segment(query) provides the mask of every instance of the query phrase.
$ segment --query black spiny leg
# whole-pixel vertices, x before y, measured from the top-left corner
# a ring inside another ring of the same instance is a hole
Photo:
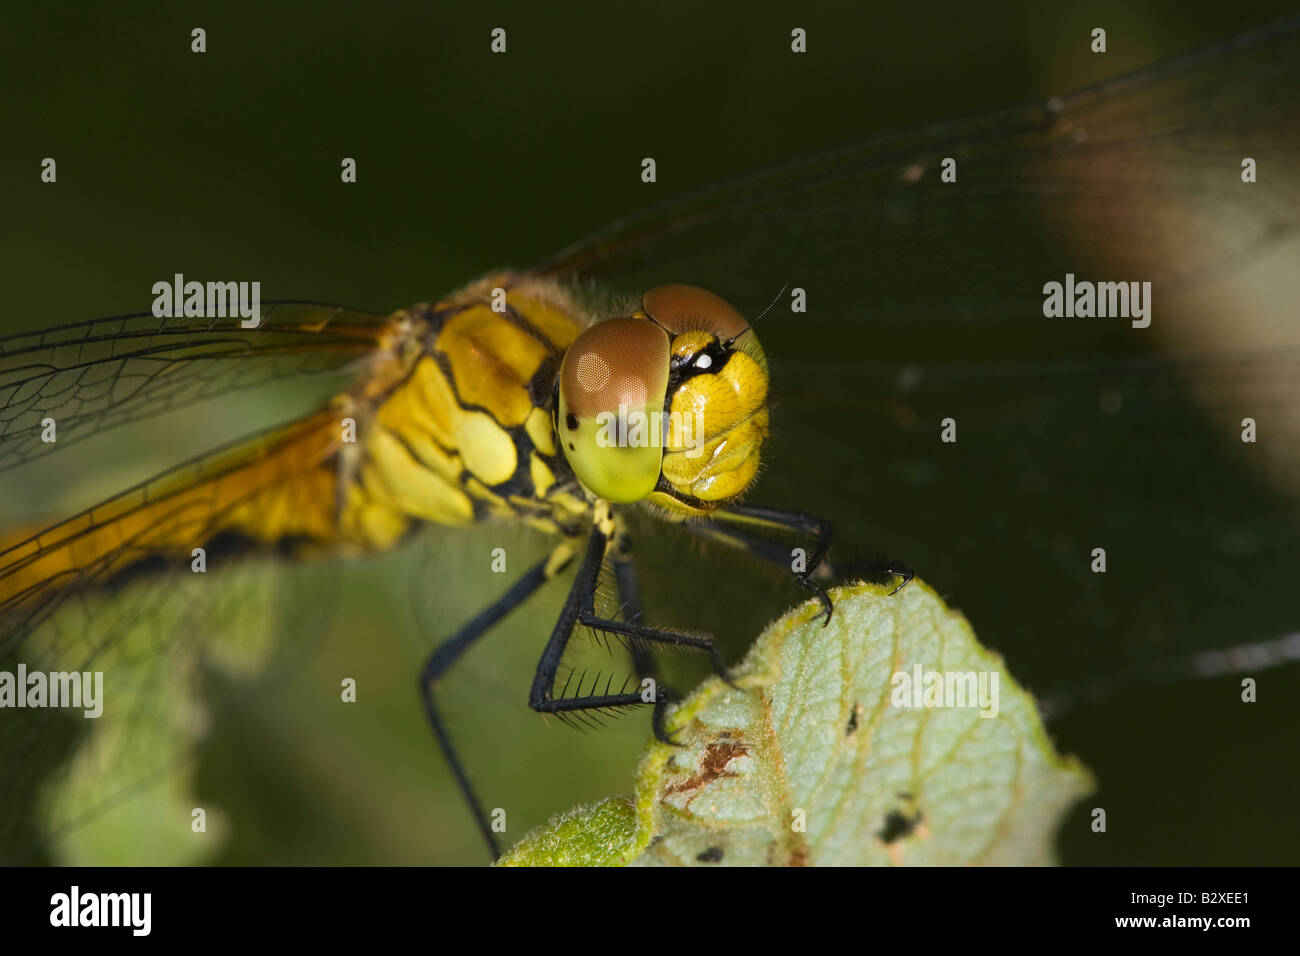
[[[500,848],[434,701],[434,686],[469,647],[507,614],[521,604],[543,584],[566,566],[569,561],[557,559],[565,545],[533,567],[500,598],[439,645],[427,660],[420,677],[420,691],[427,717],[464,798],[471,807],[480,831],[488,844],[494,860],[500,857]]]
[[[832,526],[825,520],[805,514],[764,508],[736,505],[717,512],[705,522],[686,525],[687,529],[703,537],[745,550],[762,560],[780,567],[790,568],[792,555],[784,545],[763,538],[754,532],[758,530],[780,530],[791,534],[814,538],[815,543],[804,570],[794,573],[795,582],[811,592],[822,605],[825,617],[824,626],[829,624],[833,611],[832,603],[826,591],[813,577],[825,560],[832,539]]]
[[[829,624],[833,609],[828,594],[814,578],[816,571],[825,563],[832,536],[832,528],[828,521],[810,515],[773,509],[739,505],[720,510],[703,523],[687,525],[688,530],[707,538],[741,548],[763,560],[778,566],[789,567],[792,558],[788,549],[755,533],[761,530],[777,530],[813,538],[815,543],[804,570],[794,574],[796,583],[813,593],[822,605],[825,616],[824,626]],[[888,563],[883,569],[885,573],[901,577],[901,581],[890,593],[895,594],[913,578],[913,570],[898,563]]]
[[[652,628],[634,622],[618,621],[597,616],[594,609],[595,594],[601,568],[611,536],[598,524],[592,530],[586,555],[536,669],[529,702],[534,710],[559,716],[593,710],[617,709],[646,703],[639,692],[611,692],[608,684],[603,693],[595,693],[595,686],[585,695],[580,686],[573,697],[552,697],[557,672],[574,628],[580,625],[624,637],[631,644],[657,644],[692,648],[708,653],[715,671],[725,679],[725,671],[715,646],[709,638],[661,628]],[[654,726],[655,736],[662,741],[672,743],[663,727],[663,717],[671,695],[656,683]]]

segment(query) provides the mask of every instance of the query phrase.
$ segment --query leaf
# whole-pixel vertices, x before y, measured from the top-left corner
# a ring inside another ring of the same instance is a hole
[[[203,692],[216,675],[246,684],[262,676],[274,654],[282,619],[309,600],[327,607],[318,587],[301,596],[296,588],[313,576],[314,568],[284,571],[269,561],[250,561],[241,567],[139,579],[112,593],[81,595],[60,605],[28,646],[43,670],[101,673],[101,716],[76,723],[77,738],[65,765],[58,765],[63,752],[46,754],[39,733],[24,752],[16,731],[7,746],[41,782],[37,826],[52,859],[67,865],[120,865],[144,860],[153,865],[190,865],[210,860],[229,835],[230,823],[222,808],[204,803],[197,794],[194,749],[207,733],[217,704]],[[314,618],[303,609],[296,618],[300,629],[310,629]],[[204,828],[195,831],[193,811],[202,808]]]
[[[964,617],[949,608],[919,579],[891,597],[886,588],[864,584],[832,590],[835,613],[825,629],[816,602],[805,603],[769,626],[731,677],[736,688],[712,677],[672,713],[668,725],[681,747],[652,742],[640,766],[635,797],[613,798],[569,811],[529,834],[501,862],[507,865],[731,864],[736,865],[1033,865],[1053,862],[1053,837],[1062,817],[1094,784],[1078,761],[1055,754],[1030,696],[1011,679],[1001,658],[980,645]],[[952,676],[950,706],[923,706],[929,672]],[[985,697],[957,698],[958,687],[976,689],[983,678]],[[910,684],[919,670],[922,685],[914,697]]]

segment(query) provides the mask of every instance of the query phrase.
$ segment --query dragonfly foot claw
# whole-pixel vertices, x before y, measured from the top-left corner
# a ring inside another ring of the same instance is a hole
[[[891,563],[885,568],[886,572],[902,579],[889,593],[889,597],[895,595],[914,579],[915,575],[914,571],[911,567],[897,563]]]
[[[797,577],[798,584],[803,587],[813,592],[815,597],[822,605],[821,613],[826,617],[821,626],[825,627],[829,625],[833,612],[833,605],[827,592],[820,584],[813,580],[810,575],[804,574]]]
[[[671,694],[661,689],[656,699],[652,721],[652,727],[655,738],[666,745],[678,747],[683,746],[680,742],[667,732],[665,725],[665,711],[671,700]]]

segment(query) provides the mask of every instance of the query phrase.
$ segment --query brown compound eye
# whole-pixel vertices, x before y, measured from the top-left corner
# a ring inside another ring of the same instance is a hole
[[[580,481],[595,494],[614,502],[637,501],[649,494],[658,482],[662,452],[660,445],[623,438],[645,435],[646,429],[628,427],[649,423],[663,413],[669,376],[669,339],[665,330],[646,320],[621,318],[600,322],[581,333],[565,353],[560,373],[557,423],[563,452]]]
[[[602,412],[616,412],[621,404],[640,409],[651,402],[662,403],[668,376],[668,339],[663,330],[642,320],[620,318],[597,323],[581,333],[566,352],[561,369],[560,390],[569,412],[581,418],[591,418]]]
[[[737,309],[719,296],[703,288],[684,284],[670,284],[657,287],[644,293],[642,303],[643,311],[672,335],[690,331],[703,330],[711,333],[721,342],[726,343],[735,339],[750,329],[749,323]]]

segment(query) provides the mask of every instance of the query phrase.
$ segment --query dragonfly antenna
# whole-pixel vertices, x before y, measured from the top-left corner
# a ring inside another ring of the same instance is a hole
[[[751,321],[751,326],[756,325],[757,321],[773,308],[778,300],[782,297],[789,286],[788,282],[781,288],[768,306]]]

